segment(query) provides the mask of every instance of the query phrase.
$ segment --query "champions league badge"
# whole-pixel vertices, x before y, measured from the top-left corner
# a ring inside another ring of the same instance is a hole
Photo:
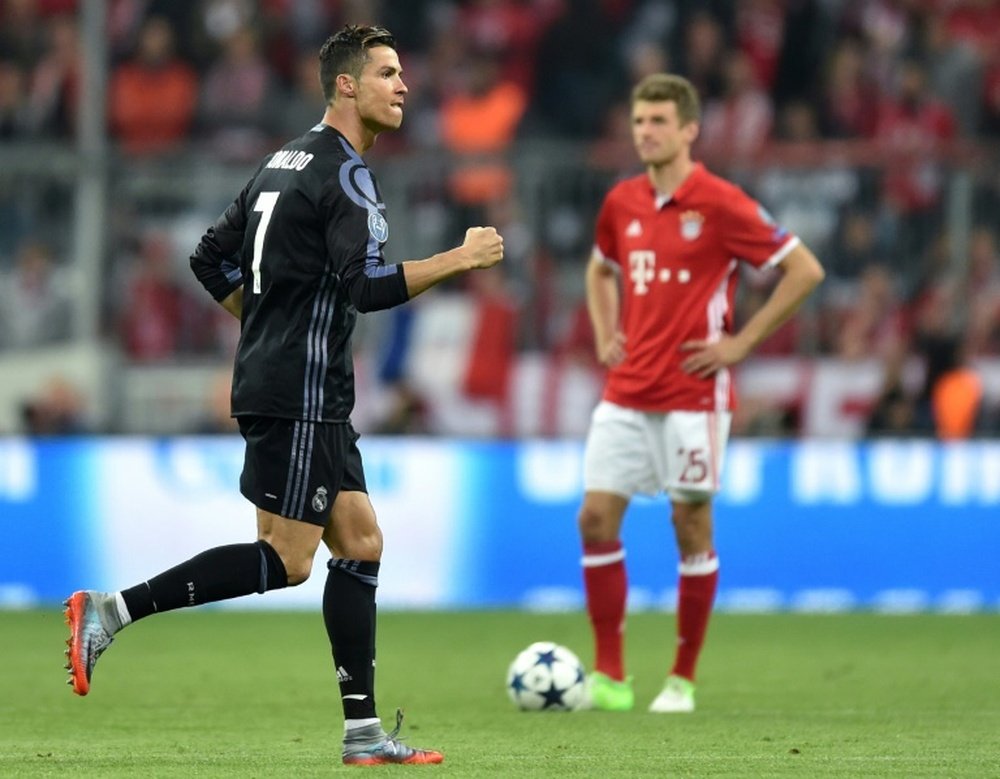
[[[313,510],[318,513],[326,510],[328,506],[328,499],[326,487],[320,486],[312,498],[311,503]]]
[[[693,241],[701,235],[704,218],[698,211],[684,211],[680,216],[680,233],[682,238],[688,241]]]
[[[368,217],[368,229],[373,238],[380,243],[384,243],[387,239],[388,235],[388,225],[387,221],[383,215],[377,211],[371,211]]]

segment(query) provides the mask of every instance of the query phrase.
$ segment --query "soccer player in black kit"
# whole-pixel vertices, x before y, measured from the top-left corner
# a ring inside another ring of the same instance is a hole
[[[122,628],[150,614],[296,585],[308,578],[321,540],[331,552],[322,608],[341,694],[345,721],[342,762],[359,765],[440,763],[441,752],[412,748],[397,739],[402,714],[397,712],[396,729],[386,734],[377,715],[374,695],[375,601],[383,538],[367,493],[357,438],[349,419],[354,402],[351,336],[357,313],[396,307],[454,274],[495,265],[503,259],[502,239],[492,227],[470,227],[461,246],[425,259],[386,265],[382,250],[390,231],[376,181],[361,157],[381,132],[400,127],[406,93],[393,36],[382,27],[348,26],[328,39],[319,53],[319,73],[327,104],[321,123],[266,158],[241,193],[204,236],[191,257],[191,268],[207,291],[242,322],[235,362],[231,410],[247,443],[240,490],[257,508],[257,542],[216,547],[117,594],[86,590],[73,593],[66,602],[69,683],[78,695],[88,694],[94,664]]]

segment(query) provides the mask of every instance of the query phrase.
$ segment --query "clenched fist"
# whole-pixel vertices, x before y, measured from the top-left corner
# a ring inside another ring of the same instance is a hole
[[[472,227],[467,229],[462,247],[470,262],[470,268],[478,269],[492,267],[501,261],[503,257],[503,239],[494,227]]]

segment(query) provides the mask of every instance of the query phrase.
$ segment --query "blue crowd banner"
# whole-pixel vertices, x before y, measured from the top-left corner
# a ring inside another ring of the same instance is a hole
[[[715,512],[720,571],[719,608],[734,611],[991,611],[1000,609],[1000,442],[983,440],[949,444],[918,439],[870,441],[731,441]],[[456,441],[443,439],[363,437],[361,443],[371,495],[387,540],[378,596],[383,608],[482,608],[583,609],[576,514],[582,494],[582,443],[578,441]],[[229,437],[0,440],[0,519],[5,561],[0,573],[0,606],[53,605],[78,588],[120,589],[211,546],[255,537],[254,509],[237,491],[243,452],[242,440]],[[627,513],[624,529],[632,609],[674,607],[677,560],[666,498],[637,498]],[[236,607],[316,607],[324,578],[320,572],[301,587],[238,600]],[[317,572],[326,564],[323,551],[317,557]]]

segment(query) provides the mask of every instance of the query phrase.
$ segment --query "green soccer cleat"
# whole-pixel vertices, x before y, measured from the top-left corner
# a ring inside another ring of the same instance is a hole
[[[667,679],[662,690],[650,705],[649,711],[653,713],[689,713],[695,710],[695,684],[688,679],[671,674]]]
[[[402,709],[396,709],[396,728],[387,735],[378,722],[345,734],[342,757],[343,764],[368,766],[392,764],[437,764],[442,762],[444,758],[442,753],[432,750],[426,750],[409,747],[398,740],[398,735],[403,719]]]
[[[587,677],[586,688],[586,704],[584,708],[606,711],[630,711],[634,706],[634,694],[631,676],[621,681],[615,680],[603,673],[595,671]]]

